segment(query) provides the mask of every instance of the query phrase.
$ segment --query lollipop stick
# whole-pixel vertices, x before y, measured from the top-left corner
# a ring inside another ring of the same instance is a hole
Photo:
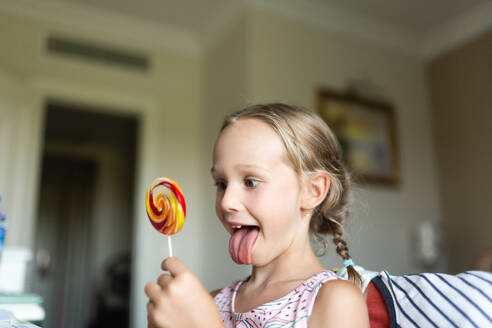
[[[172,236],[168,235],[168,245],[169,253],[169,257],[173,257],[173,255],[172,244],[171,237]]]

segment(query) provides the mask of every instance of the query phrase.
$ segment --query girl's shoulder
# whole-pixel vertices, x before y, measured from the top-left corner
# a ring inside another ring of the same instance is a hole
[[[343,326],[344,327],[369,327],[367,319],[368,318],[367,309],[363,296],[359,288],[350,282],[342,279],[338,279],[322,285],[319,290],[314,304],[310,321],[314,327],[317,327],[317,323],[325,323],[329,321],[335,327]]]
[[[315,285],[319,285],[321,286],[328,281],[344,279],[340,277],[337,274],[330,270],[325,270],[317,273],[306,280],[302,285],[307,286]]]

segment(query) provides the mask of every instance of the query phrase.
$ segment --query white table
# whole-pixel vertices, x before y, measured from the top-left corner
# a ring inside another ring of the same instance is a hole
[[[4,313],[10,313],[13,323],[15,318],[19,322],[30,322],[41,323],[45,318],[45,312],[42,306],[42,297],[34,294],[0,294],[0,310]],[[0,328],[4,328],[1,325]]]
[[[29,323],[23,323],[15,319],[13,315],[10,311],[4,309],[0,309],[0,328],[39,328],[39,327]]]

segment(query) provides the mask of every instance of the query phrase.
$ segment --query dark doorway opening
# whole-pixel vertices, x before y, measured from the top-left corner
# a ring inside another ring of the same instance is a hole
[[[46,317],[42,326],[53,328],[70,327],[74,328],[119,327],[129,327],[129,318],[133,213],[133,199],[138,121],[135,116],[122,114],[113,110],[49,101],[46,106],[42,175],[40,184],[35,246],[36,252],[32,275],[32,290],[43,297]]]

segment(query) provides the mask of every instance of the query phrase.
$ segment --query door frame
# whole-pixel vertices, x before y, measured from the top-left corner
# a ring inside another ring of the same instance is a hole
[[[137,247],[141,233],[141,226],[137,223],[144,209],[144,204],[138,196],[145,194],[147,186],[146,181],[150,180],[148,172],[152,172],[152,149],[146,146],[153,137],[153,132],[148,127],[159,120],[159,108],[156,97],[143,90],[133,89],[134,91],[114,89],[98,84],[87,84],[57,79],[52,79],[44,77],[34,77],[25,84],[31,95],[28,107],[37,120],[37,133],[35,143],[34,159],[32,167],[33,171],[33,188],[32,197],[33,203],[38,205],[43,151],[44,119],[44,112],[48,101],[60,101],[75,104],[80,104],[99,112],[103,111],[110,114],[131,115],[137,119],[138,127],[136,140],[135,181],[132,232],[132,242],[131,251],[133,260],[137,252]],[[133,325],[136,308],[142,293],[138,288],[137,283],[140,279],[139,264],[137,260],[132,261],[132,271],[130,302],[130,326]],[[35,204],[29,214],[31,226],[35,226],[34,216],[38,209]],[[30,242],[33,243],[33,237],[31,236]]]

